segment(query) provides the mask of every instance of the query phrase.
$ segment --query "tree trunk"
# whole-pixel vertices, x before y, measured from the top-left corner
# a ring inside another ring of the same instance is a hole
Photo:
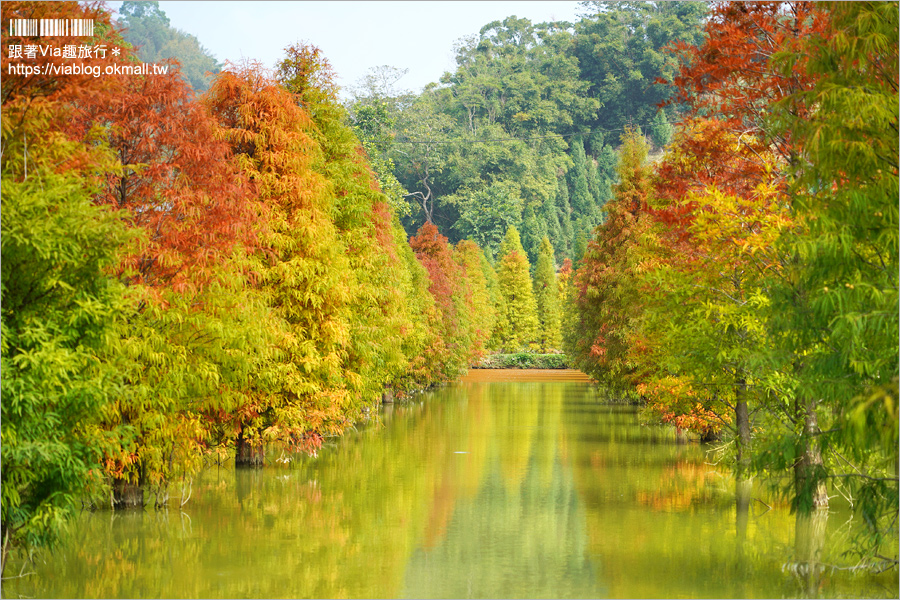
[[[248,438],[244,436],[243,426],[236,441],[235,456],[235,467],[247,467],[258,468],[264,465],[265,452],[263,444],[257,445],[253,445]]]
[[[383,391],[382,398],[382,404],[390,403],[394,403],[394,395],[393,390],[390,386],[386,386]]]
[[[10,533],[8,527],[4,526],[3,528],[2,557],[0,560],[0,577],[3,577],[5,574],[5,567],[10,548]]]
[[[748,405],[746,398],[746,383],[743,379],[739,379],[735,391],[736,395],[735,416],[735,423],[737,431],[737,472],[739,478],[743,478],[749,470],[751,458],[751,436]]]
[[[144,508],[144,489],[139,485],[122,478],[118,478],[113,480],[113,508],[116,510],[136,508]]]
[[[827,491],[823,475],[823,461],[817,437],[819,431],[817,417],[815,410],[816,402],[812,400],[807,400],[798,413],[803,420],[804,426],[803,434],[801,438],[802,452],[794,464],[795,494],[795,508],[802,513],[807,513],[811,511],[828,507]]]

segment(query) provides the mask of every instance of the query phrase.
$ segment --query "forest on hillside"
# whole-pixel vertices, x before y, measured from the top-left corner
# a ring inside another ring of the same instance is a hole
[[[549,237],[557,264],[568,258],[578,262],[594,227],[601,222],[616,179],[617,150],[626,125],[645,131],[657,152],[668,142],[683,110],[668,87],[655,82],[673,77],[679,59],[664,49],[678,40],[693,46],[702,40],[707,5],[701,2],[649,3],[585,2],[579,22],[534,23],[514,16],[484,25],[479,32],[461,40],[455,50],[457,67],[416,96],[396,90],[404,71],[387,66],[372,70],[367,78],[352,90],[348,111],[382,181],[397,182],[385,188],[393,197],[409,233],[426,221],[433,222],[453,243],[464,238],[477,242],[493,260],[508,227],[516,227],[531,264],[536,265],[543,237]]]
[[[485,25],[456,48],[457,68],[415,95],[397,88],[403,69],[381,66],[341,99],[329,61],[314,45],[294,44],[272,70],[254,62],[221,65],[192,37],[173,29],[156,2],[124,2],[117,21],[102,4],[3,2],[4,48],[28,47],[28,38],[10,30],[14,19],[93,19],[93,45],[121,49],[121,55],[89,56],[83,63],[98,69],[175,58],[181,66],[167,73],[50,75],[68,63],[66,56],[5,52],[2,64],[2,557],[52,544],[78,502],[117,507],[187,503],[193,475],[212,463],[262,466],[267,452],[317,454],[324,442],[374,414],[380,402],[453,381],[488,352],[561,352],[614,399],[641,404],[649,419],[719,444],[740,477],[760,475],[777,484],[801,513],[824,507],[834,492],[849,497],[868,529],[857,545],[862,562],[874,568],[896,567],[898,501],[898,24],[896,3],[584,2],[580,21],[535,24],[515,16]],[[15,71],[12,63],[41,68],[31,75]],[[83,45],[83,38],[61,36],[57,44]]]

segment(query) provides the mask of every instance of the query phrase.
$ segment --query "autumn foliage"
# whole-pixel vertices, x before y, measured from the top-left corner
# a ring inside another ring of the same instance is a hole
[[[409,243],[340,105],[329,64],[317,47],[292,46],[275,74],[254,63],[228,66],[198,98],[177,74],[65,77],[3,76],[4,269],[3,274],[3,527],[11,541],[3,549],[49,543],[86,484],[119,507],[167,502],[173,486],[186,486],[202,465],[234,456],[238,464],[262,465],[267,451],[316,453],[326,438],[340,434],[385,398],[454,379],[481,353],[492,324],[475,316],[488,297],[477,245],[461,245],[457,256],[436,231],[424,231]],[[60,3],[9,2],[3,4],[3,28],[14,18],[94,18],[98,33],[90,43],[107,47],[106,55],[84,61],[102,69],[113,60],[112,47],[122,49],[115,61],[137,63],[101,6]],[[72,433],[62,443],[68,453],[50,452],[44,465],[28,462],[26,449],[61,419],[72,419]],[[56,381],[74,393],[53,392],[53,404],[31,403],[40,381]],[[36,313],[57,330],[50,345],[27,315]],[[47,487],[27,473],[61,473],[70,469]],[[21,62],[33,67],[60,59],[39,55]],[[34,295],[44,285],[65,293]],[[83,39],[57,38],[57,44],[83,44]],[[45,191],[37,203],[36,184]]]
[[[2,496],[3,564],[10,550],[51,544],[79,498],[116,506],[166,505],[204,466],[228,459],[247,467],[319,452],[328,438],[342,434],[384,400],[454,380],[491,346],[516,351],[557,346],[560,328],[570,360],[617,397],[643,403],[659,420],[707,439],[724,439],[740,473],[789,474],[791,501],[800,512],[827,504],[826,486],[843,485],[857,495],[870,536],[869,556],[875,556],[896,528],[898,272],[897,3],[724,2],[713,4],[701,44],[673,43],[668,58],[678,58],[668,110],[681,111],[679,129],[654,166],[639,128],[624,128],[611,200],[599,203],[613,172],[612,150],[594,135],[603,169],[575,143],[574,203],[582,232],[599,223],[557,274],[554,259],[571,239],[573,217],[561,162],[521,189],[497,184],[456,194],[456,206],[491,248],[464,239],[453,245],[430,219],[409,238],[380,182],[388,161],[373,169],[338,97],[333,70],[320,49],[302,44],[289,47],[273,72],[254,62],[227,66],[198,98],[176,73],[148,75],[23,75],[8,70],[13,59],[4,51],[2,90],[3,259],[2,282]],[[97,26],[89,45],[106,49],[82,61],[90,67],[138,63],[101,3],[4,1],[0,22],[6,47],[27,42],[8,33],[11,19],[87,18]],[[492,162],[521,167],[541,146],[480,146],[487,182]],[[453,196],[430,178],[451,163],[438,149],[422,146],[423,185],[433,209],[433,193]],[[423,98],[410,113],[443,149],[444,118]],[[26,67],[61,66],[64,58],[40,54],[15,60]],[[511,215],[527,200],[521,239]],[[540,229],[535,209],[550,216],[551,229]],[[55,45],[83,44],[83,38],[56,37]],[[516,131],[535,117],[519,111]],[[534,281],[522,238],[536,262]]]
[[[445,380],[454,378],[471,363],[479,351],[471,310],[473,291],[465,267],[453,260],[453,251],[446,237],[440,234],[434,224],[426,223],[419,229],[418,234],[409,240],[410,247],[414,250],[419,261],[426,270],[430,280],[429,291],[434,299],[437,310],[436,337],[440,342],[427,350],[430,368],[436,377]]]
[[[217,126],[199,103],[193,101],[193,93],[180,78],[158,75],[137,78],[121,75],[115,94],[116,102],[110,102],[109,97],[94,95],[78,103],[67,128],[69,137],[87,142],[99,134],[115,153],[119,168],[105,175],[104,193],[96,200],[130,212],[132,226],[152,232],[145,247],[123,265],[130,283],[183,292],[187,286],[201,286],[213,278],[216,268],[237,244],[251,247],[256,239],[251,224],[255,217],[249,199],[249,185],[218,131]]]
[[[708,440],[721,439],[740,479],[751,473],[787,475],[782,491],[800,515],[827,506],[831,488],[854,495],[868,531],[856,549],[867,561],[896,560],[877,554],[896,529],[897,349],[897,6],[877,3],[789,3],[725,2],[713,5],[703,44],[672,46],[682,63],[672,82],[685,118],[653,169],[633,150],[636,140],[625,139],[620,154],[620,179],[605,222],[595,229],[581,265],[566,288],[572,312],[566,318],[566,348],[576,364],[609,389],[648,407],[659,420]]]
[[[828,24],[828,13],[815,2],[724,2],[713,4],[705,29],[706,39],[702,45],[692,46],[678,41],[671,46],[682,64],[672,81],[677,97],[672,101],[687,104],[689,116],[716,119],[733,134],[749,133],[756,137],[741,142],[749,148],[762,149],[770,143],[783,158],[790,158],[795,142],[788,131],[776,131],[770,124],[770,106],[788,96],[808,88],[817,76],[805,67],[810,55],[798,51],[810,36],[822,34]],[[774,59],[779,53],[798,53],[799,60],[785,70]]]
[[[640,364],[634,361],[631,352],[640,349],[642,345],[635,343],[640,309],[641,286],[631,275],[641,268],[651,221],[647,211],[651,182],[649,169],[646,164],[647,144],[639,131],[629,129],[622,137],[623,144],[619,168],[620,183],[616,186],[614,199],[605,206],[608,214],[605,223],[596,229],[594,238],[589,242],[581,267],[576,272],[574,280],[576,320],[568,328],[566,344],[577,365],[609,389],[623,393],[642,381]]]

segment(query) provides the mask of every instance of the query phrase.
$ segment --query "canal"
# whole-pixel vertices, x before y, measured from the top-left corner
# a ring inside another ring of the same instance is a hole
[[[811,565],[788,508],[756,481],[742,510],[737,510],[735,484],[726,467],[698,443],[679,443],[672,431],[644,423],[637,408],[607,402],[584,378],[572,372],[475,372],[458,384],[415,397],[413,402],[385,406],[379,419],[322,448],[317,457],[270,456],[273,466],[256,472],[215,465],[193,480],[190,499],[180,511],[180,488],[174,491],[169,509],[132,512],[84,511],[73,524],[65,545],[30,567],[34,575],[3,582],[3,596],[103,598],[452,597],[556,597],[897,597],[896,573],[875,577],[834,568],[854,529],[840,506],[814,527],[824,542]]]

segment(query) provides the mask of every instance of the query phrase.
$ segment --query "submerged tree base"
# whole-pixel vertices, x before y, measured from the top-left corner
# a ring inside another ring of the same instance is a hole
[[[242,433],[236,441],[235,450],[235,466],[239,467],[258,468],[264,466],[265,460],[265,449],[263,445],[253,445]]]
[[[113,498],[112,503],[113,509],[118,510],[144,507],[144,490],[139,484],[133,483],[123,479],[116,479],[113,483],[112,490]]]

